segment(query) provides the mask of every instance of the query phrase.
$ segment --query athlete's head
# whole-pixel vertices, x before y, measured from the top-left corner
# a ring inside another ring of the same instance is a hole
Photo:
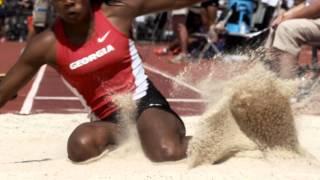
[[[81,22],[88,19],[90,16],[91,9],[91,5],[90,0],[51,0],[54,7],[58,16],[66,22],[69,23],[76,23]]]

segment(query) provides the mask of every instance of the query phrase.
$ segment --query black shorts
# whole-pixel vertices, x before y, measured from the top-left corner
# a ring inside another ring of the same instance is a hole
[[[148,80],[149,88],[148,86],[147,94],[139,100],[138,99],[137,110],[137,119],[146,109],[151,108],[158,108],[170,113],[174,114],[176,117],[180,119],[176,112],[173,111],[170,106],[166,99],[158,90],[150,80]]]
[[[179,115],[174,111],[172,109],[166,99],[159,91],[150,80],[147,80],[149,85],[145,96],[138,100],[137,101],[137,114],[136,119],[138,119],[141,114],[146,110],[150,108],[158,108],[162,110],[170,113],[177,117],[181,122],[183,122],[182,121]],[[117,111],[113,113],[105,119],[103,121],[105,120],[110,122],[117,123],[118,121],[118,111]]]

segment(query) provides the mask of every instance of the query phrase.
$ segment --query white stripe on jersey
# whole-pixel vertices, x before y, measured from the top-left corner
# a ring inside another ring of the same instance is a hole
[[[131,65],[133,75],[135,79],[135,82],[136,88],[133,94],[133,99],[135,100],[139,99],[143,97],[147,94],[146,91],[148,88],[147,76],[146,76],[142,62],[140,55],[139,55],[135,45],[134,43],[135,42],[130,39],[129,40],[129,49],[132,62]]]

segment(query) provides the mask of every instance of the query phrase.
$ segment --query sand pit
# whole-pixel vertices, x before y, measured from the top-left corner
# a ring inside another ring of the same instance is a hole
[[[258,157],[259,155],[251,157],[245,154],[239,155],[217,165],[205,165],[197,167],[193,169],[188,169],[187,161],[183,160],[176,162],[155,164],[146,159],[139,148],[136,143],[125,145],[111,152],[105,154],[100,160],[87,164],[80,165],[71,163],[67,158],[66,149],[67,138],[73,129],[82,122],[87,121],[86,114],[77,114],[73,115],[59,114],[38,114],[26,116],[7,114],[2,114],[0,117],[0,140],[1,144],[0,149],[1,156],[0,163],[0,179],[10,180],[15,179],[121,179],[211,179],[316,179],[320,179],[320,167],[310,163],[298,160],[287,160],[279,162],[270,162]],[[302,146],[319,159],[320,159],[320,117],[303,115],[296,118],[296,122],[300,141]],[[193,135],[198,122],[198,117],[184,117],[188,134]]]
[[[222,90],[226,83],[209,77],[207,81],[198,84],[197,89],[208,91],[202,96],[215,102],[208,102],[208,107],[216,107],[199,117],[182,117],[186,125],[187,135],[194,135],[193,142],[197,153],[190,154],[200,158],[193,164],[194,168],[190,168],[190,162],[191,156],[187,159],[175,162],[157,163],[152,163],[144,156],[139,143],[137,134],[132,127],[133,123],[129,122],[135,114],[135,106],[127,103],[126,98],[117,100],[117,104],[125,109],[120,117],[125,123],[123,127],[129,129],[125,135],[120,147],[112,148],[104,153],[98,160],[79,164],[74,164],[68,160],[66,146],[69,135],[79,124],[89,121],[86,114],[35,114],[27,116],[10,114],[0,114],[0,151],[1,155],[0,162],[0,179],[10,180],[15,179],[131,179],[223,179],[298,179],[320,179],[320,140],[320,116],[297,114],[292,114],[289,102],[288,86],[277,86],[283,84],[274,79],[272,75],[265,82],[266,73],[262,70],[257,74],[249,74],[249,78],[244,78],[244,82],[236,80],[245,86],[231,86],[235,90],[225,94]],[[303,156],[291,156],[288,152],[274,147],[284,147],[285,150],[303,148]],[[246,129],[248,124],[260,122],[259,127],[266,127],[257,129]],[[269,156],[266,152],[270,148],[277,153],[270,153],[277,156]],[[220,121],[200,121],[204,119],[217,119]],[[203,145],[209,142],[210,146],[197,146],[197,142]],[[236,153],[229,156],[230,149],[234,149]],[[231,157],[223,161],[219,161],[225,156]],[[211,127],[202,131],[200,127]],[[270,139],[269,133],[276,135]]]

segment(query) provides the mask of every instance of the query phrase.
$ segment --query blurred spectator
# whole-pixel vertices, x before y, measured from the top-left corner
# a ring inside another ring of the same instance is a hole
[[[187,18],[188,10],[187,8],[182,8],[184,9],[173,10],[171,13],[171,22],[173,33],[174,31],[175,38],[173,41],[168,47],[156,49],[155,52],[156,54],[161,55],[167,54],[169,53],[178,54],[180,51],[180,38],[181,40],[180,33],[182,30],[183,32],[185,28],[186,18]]]
[[[5,27],[5,13],[4,0],[0,0],[0,42],[4,42],[5,40],[5,30],[4,25]]]
[[[275,70],[279,72],[280,77],[285,78],[292,78],[296,77],[297,73],[298,63],[298,55],[300,51],[303,44],[309,43],[320,40],[320,0],[311,0],[302,3],[284,13],[279,15],[272,23],[272,27],[275,28],[275,33],[271,33],[268,41],[266,46],[270,46],[271,44],[272,52],[270,57],[271,61],[271,67]]]
[[[53,12],[52,6],[50,4],[49,0],[35,0],[34,3],[32,14],[33,15],[29,17],[28,22],[28,31],[29,29],[28,35],[28,39],[31,39],[34,35],[39,33],[43,31],[47,28],[52,25],[54,17]]]
[[[187,15],[183,14],[175,15],[173,18],[173,23],[174,27],[173,28],[177,37],[168,47],[164,48],[157,49],[156,52],[158,55],[170,53],[176,55],[171,62],[178,63],[181,61],[190,59],[193,48],[192,44],[196,42],[198,39],[193,38],[191,34],[198,33],[207,33],[211,25],[215,23],[216,21],[218,6],[218,0],[210,0],[202,3],[196,6],[190,7],[187,11]],[[186,10],[182,11],[186,12]]]
[[[32,0],[11,0],[9,1],[5,1],[4,6],[5,15],[4,26],[5,36],[7,40],[15,40],[24,41],[26,38],[28,30],[27,27],[27,16],[31,15],[32,7],[33,3]]]
[[[155,41],[159,41],[168,40],[168,38],[169,40],[167,26],[166,28],[168,17],[168,12],[160,12],[162,13],[151,14],[140,16],[136,18],[134,23],[133,26],[132,33],[134,38],[138,40]]]
[[[269,27],[271,22],[274,17],[275,12],[278,7],[282,2],[282,0],[261,0],[261,4],[260,5],[263,10],[262,12],[261,10],[259,15],[263,16],[262,17],[261,22],[256,25],[257,29],[260,30],[264,29],[265,28]],[[283,4],[285,4],[284,2]]]
[[[201,7],[204,7],[202,8],[201,9],[201,15],[202,23],[204,26],[207,32],[209,30],[210,26],[216,23],[217,17],[218,12],[219,2],[218,0],[209,0],[202,3],[201,2]]]

